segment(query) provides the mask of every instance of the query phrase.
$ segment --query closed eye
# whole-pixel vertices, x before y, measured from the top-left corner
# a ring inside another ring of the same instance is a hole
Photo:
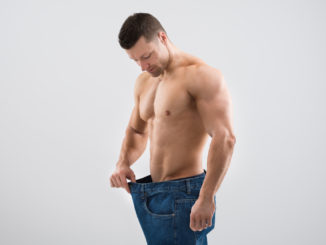
[[[151,55],[153,53],[151,53],[146,57],[144,57],[144,59],[148,59]]]

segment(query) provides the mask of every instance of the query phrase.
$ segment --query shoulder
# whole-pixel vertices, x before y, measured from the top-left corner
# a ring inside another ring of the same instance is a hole
[[[213,97],[222,90],[225,85],[224,76],[220,70],[202,62],[197,64],[187,67],[187,90],[192,97],[196,98],[200,98],[204,97],[208,99]]]
[[[144,89],[146,84],[150,77],[150,75],[146,72],[141,72],[136,79],[134,86],[134,91],[135,99],[139,97]]]

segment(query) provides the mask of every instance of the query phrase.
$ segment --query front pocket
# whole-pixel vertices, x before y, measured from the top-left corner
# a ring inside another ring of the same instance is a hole
[[[147,212],[148,213],[153,216],[160,217],[172,217],[175,215],[173,194],[169,193],[162,192],[160,193],[156,193],[149,196],[145,194],[144,203],[144,207]]]

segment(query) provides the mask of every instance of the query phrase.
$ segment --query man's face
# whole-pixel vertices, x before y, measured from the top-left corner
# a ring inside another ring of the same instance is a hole
[[[142,35],[134,46],[126,51],[129,57],[135,61],[140,66],[142,71],[146,71],[150,73],[154,77],[159,76],[163,71],[167,63],[168,57],[168,53],[166,48],[159,39],[150,42],[146,42],[146,40]]]

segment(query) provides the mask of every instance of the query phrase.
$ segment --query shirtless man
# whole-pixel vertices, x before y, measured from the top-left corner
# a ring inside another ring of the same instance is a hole
[[[129,194],[131,192],[126,179],[136,182],[135,174],[130,167],[142,154],[146,147],[148,139],[150,139],[150,174],[153,182],[163,182],[197,175],[203,173],[202,162],[202,152],[207,139],[211,137],[207,163],[207,172],[198,197],[191,210],[190,221],[190,228],[194,231],[200,231],[210,226],[215,209],[214,196],[220,186],[229,166],[235,142],[235,137],[232,126],[231,98],[222,74],[219,70],[207,65],[200,59],[184,52],[177,48],[168,38],[165,30],[153,16],[145,13],[140,13],[132,15],[125,22],[120,31],[119,38],[120,45],[124,48],[129,57],[135,61],[140,67],[143,72],[137,77],[134,87],[134,105],[130,119],[123,142],[119,159],[115,170],[110,178],[111,187],[124,187]],[[208,224],[204,224],[207,219]]]

